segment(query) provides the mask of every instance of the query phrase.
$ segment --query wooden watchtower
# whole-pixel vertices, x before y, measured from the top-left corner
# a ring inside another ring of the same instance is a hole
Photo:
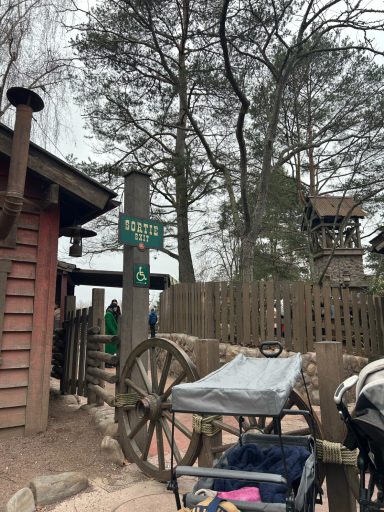
[[[365,218],[365,212],[359,207],[351,197],[320,196],[322,197],[308,197],[303,215],[302,230],[309,232],[310,245],[314,263],[315,278],[321,274],[329,260],[329,256],[333,254],[332,259],[326,271],[326,275],[330,282],[347,285],[360,283],[364,280],[363,257],[363,249],[361,245],[360,230],[360,219]]]

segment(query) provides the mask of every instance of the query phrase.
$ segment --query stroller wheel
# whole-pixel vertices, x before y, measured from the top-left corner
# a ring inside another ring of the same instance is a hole
[[[170,398],[173,386],[185,382],[193,382],[199,378],[195,366],[185,352],[172,341],[160,338],[152,338],[144,341],[131,352],[124,367],[119,384],[119,398],[124,405],[118,408],[119,428],[124,452],[128,460],[133,461],[147,475],[160,481],[167,481],[171,479],[171,423],[172,419]],[[192,415],[175,414],[174,461],[179,465],[193,465],[199,453],[201,445],[201,436],[192,429]]]

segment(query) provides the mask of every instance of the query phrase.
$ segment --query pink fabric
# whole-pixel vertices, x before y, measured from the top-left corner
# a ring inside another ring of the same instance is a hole
[[[218,492],[217,497],[224,499],[229,499],[241,501],[261,502],[261,498],[259,490],[257,487],[244,487],[239,489],[225,492]]]

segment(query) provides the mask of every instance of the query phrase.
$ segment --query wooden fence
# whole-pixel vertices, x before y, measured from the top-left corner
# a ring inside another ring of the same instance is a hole
[[[113,407],[115,402],[114,392],[105,391],[105,383],[115,384],[117,380],[117,372],[105,371],[105,362],[118,367],[118,357],[104,352],[105,343],[119,343],[119,337],[100,334],[102,329],[98,324],[103,321],[104,301],[104,290],[96,289],[96,307],[76,309],[75,297],[66,297],[65,319],[62,326],[55,329],[53,339],[52,366],[51,376],[60,379],[60,389],[63,394],[75,394],[89,398],[87,403],[96,403],[100,405],[106,402]],[[96,322],[96,326],[91,325]]]
[[[174,285],[161,293],[160,300],[159,331],[164,332],[182,332],[202,338],[214,338],[224,342],[243,345],[257,346],[261,341],[270,340],[283,341],[287,350],[305,352],[314,350],[314,342],[328,340],[342,341],[347,353],[370,357],[384,354],[384,298],[359,291],[338,287],[322,286],[301,282],[289,282],[261,281],[249,283],[237,283],[217,282]]]

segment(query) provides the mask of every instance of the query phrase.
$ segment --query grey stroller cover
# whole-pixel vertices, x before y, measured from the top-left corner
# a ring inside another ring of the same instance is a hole
[[[236,358],[208,376],[192,383],[185,383],[172,387],[172,410],[182,412],[195,412],[211,414],[242,415],[256,415],[275,416],[279,415],[301,371],[301,355],[297,354],[289,358],[273,359],[252,358],[239,354]]]
[[[356,403],[352,421],[359,435],[359,442],[366,446],[367,451],[373,454],[375,466],[377,471],[381,476],[382,482],[384,479],[384,360],[378,360],[369,364],[360,372],[356,387]]]

